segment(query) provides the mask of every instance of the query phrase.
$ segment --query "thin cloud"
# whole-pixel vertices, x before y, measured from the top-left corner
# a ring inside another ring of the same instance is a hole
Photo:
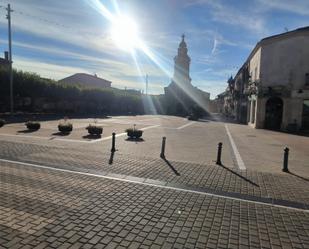
[[[257,15],[252,11],[240,12],[240,11],[227,2],[223,4],[221,1],[199,0],[190,0],[184,4],[184,7],[190,7],[198,5],[206,5],[211,8],[210,15],[212,16],[212,20],[216,22],[239,27],[243,28],[253,33],[258,33],[259,35],[267,33],[265,26],[265,22],[264,18],[259,15]]]
[[[301,15],[309,15],[309,1],[307,0],[292,0],[294,1],[288,0],[270,0],[272,1],[266,0],[256,0],[265,7],[267,8],[264,10],[273,10],[271,9],[281,10]]]

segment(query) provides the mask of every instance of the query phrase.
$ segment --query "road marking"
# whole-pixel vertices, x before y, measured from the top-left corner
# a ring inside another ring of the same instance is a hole
[[[194,122],[190,122],[177,128],[178,129],[182,129],[191,125],[195,123]]]
[[[217,194],[210,193],[194,190],[179,187],[175,187],[159,184],[161,183],[154,183],[144,182],[147,180],[153,180],[151,179],[145,179],[142,181],[131,179],[120,178],[114,176],[102,175],[84,172],[65,169],[57,168],[36,164],[17,161],[4,159],[0,159],[0,162],[2,162],[21,165],[29,167],[44,169],[54,171],[69,173],[77,175],[86,175],[86,176],[102,178],[107,179],[119,181],[131,183],[143,185],[160,188],[173,190],[178,191],[198,194],[206,196],[210,196],[219,198],[223,198],[233,200],[262,205],[280,208],[282,208],[309,213],[309,209],[303,209],[295,207],[286,206],[278,204],[273,203],[269,203],[256,201],[233,197]],[[144,178],[140,178],[136,177],[136,179],[142,179]]]
[[[246,169],[246,167],[242,159],[235,143],[233,139],[229,130],[228,126],[225,123],[225,128],[231,144],[234,154],[236,158],[236,159],[239,169],[244,170]]]

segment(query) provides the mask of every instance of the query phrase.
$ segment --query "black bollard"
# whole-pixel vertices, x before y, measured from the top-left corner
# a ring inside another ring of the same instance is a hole
[[[216,164],[218,165],[222,165],[221,159],[222,147],[222,142],[219,142],[218,145],[217,159]]]
[[[162,140],[161,152],[160,156],[161,158],[165,158],[165,149],[166,137],[163,137]]]
[[[286,147],[284,150],[284,156],[283,163],[283,167],[282,171],[285,172],[289,172],[288,167],[288,162],[289,152],[289,148]]]
[[[111,152],[115,152],[116,151],[115,146],[115,137],[116,133],[114,131],[112,134],[112,145]]]

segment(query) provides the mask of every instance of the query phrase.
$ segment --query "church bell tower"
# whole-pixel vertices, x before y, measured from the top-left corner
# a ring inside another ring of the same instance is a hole
[[[190,66],[190,57],[188,56],[188,52],[187,45],[185,41],[185,36],[183,33],[182,38],[182,39],[179,45],[178,52],[177,56],[175,56],[174,61],[175,63],[174,68],[174,72],[173,81],[177,84],[181,86],[185,87],[191,84],[191,79],[189,74]]]

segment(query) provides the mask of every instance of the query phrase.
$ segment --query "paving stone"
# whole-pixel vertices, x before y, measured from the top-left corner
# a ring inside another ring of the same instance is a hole
[[[111,248],[135,246],[142,248],[160,247],[189,248],[193,247],[198,248],[228,248],[239,247],[243,248],[274,247],[296,247],[301,246],[305,248],[308,244],[308,235],[309,214],[300,210],[295,210],[224,198],[155,187],[75,174],[0,162],[0,173],[1,177],[0,186],[0,241],[5,247],[19,243],[24,246],[43,248],[78,247],[88,248],[101,247]],[[21,221],[25,224],[28,234],[23,234],[22,230]]]

